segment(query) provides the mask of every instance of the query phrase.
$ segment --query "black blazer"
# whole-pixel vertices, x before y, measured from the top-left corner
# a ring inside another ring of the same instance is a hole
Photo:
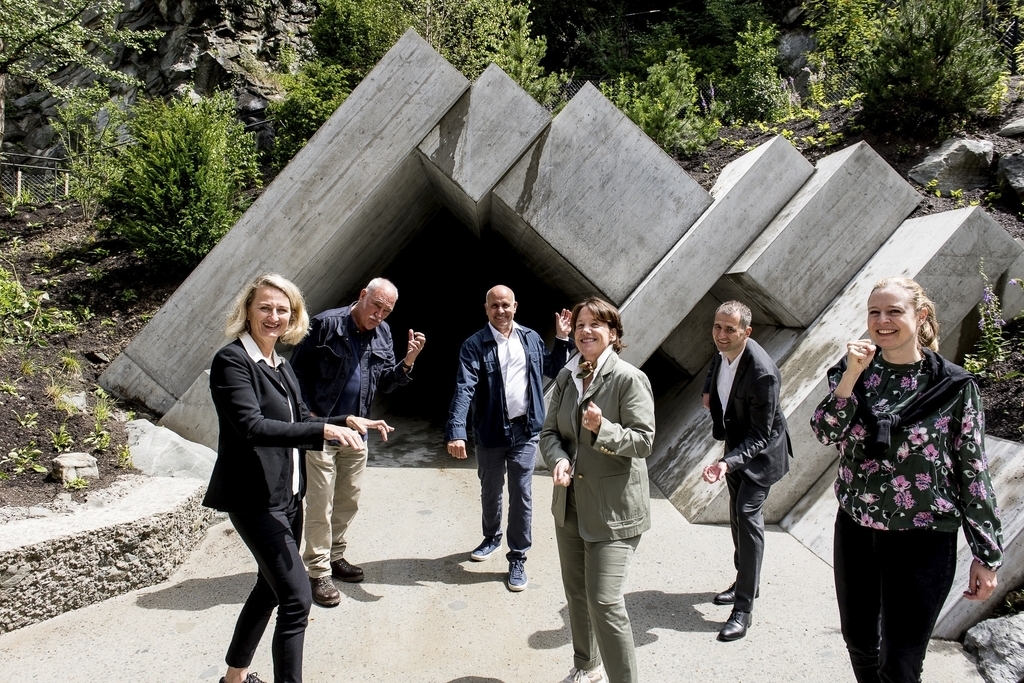
[[[275,370],[264,363],[253,362],[239,339],[219,349],[213,360],[210,371],[210,387],[219,422],[218,455],[202,505],[226,512],[250,512],[283,509],[292,499],[293,464],[290,449],[323,449],[323,422],[343,424],[347,415],[329,419],[312,417],[301,400],[297,380],[287,360]],[[305,496],[305,457],[300,451],[299,496]],[[296,419],[292,423],[289,401]]]
[[[739,474],[755,484],[766,487],[778,482],[789,470],[789,456],[793,455],[787,424],[780,405],[781,374],[771,357],[753,339],[748,339],[738,367],[724,413],[717,388],[717,373],[722,361],[722,354],[715,354],[705,380],[703,393],[709,394],[714,439],[726,441],[726,454],[723,460],[728,466],[728,472]]]

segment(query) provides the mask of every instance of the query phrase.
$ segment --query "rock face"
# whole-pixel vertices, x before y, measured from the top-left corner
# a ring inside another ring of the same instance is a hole
[[[253,125],[264,121],[267,103],[277,96],[278,89],[267,76],[271,70],[280,70],[282,49],[297,50],[300,39],[307,34],[315,12],[314,4],[295,0],[275,0],[271,2],[168,0],[127,0],[118,24],[138,30],[158,30],[165,33],[153,49],[141,52],[116,44],[108,61],[112,68],[143,81],[141,92],[150,97],[164,97],[177,93],[194,93],[206,96],[218,90],[230,89],[237,99],[239,118],[257,132],[258,143],[267,145],[272,135],[268,126]],[[47,123],[56,113],[59,100],[44,92],[33,92],[12,79],[9,84],[3,151],[62,157],[58,141]],[[66,68],[52,79],[59,85],[88,85],[96,76],[90,71],[79,68]],[[141,94],[137,88],[124,88],[123,94],[130,103]]]
[[[1007,617],[987,620],[979,623],[968,631],[964,643],[965,649],[976,657],[978,666],[988,683],[1018,683],[1024,679],[1024,613]]]
[[[934,189],[947,193],[956,190],[967,190],[987,187],[990,179],[989,171],[993,158],[993,146],[991,142],[962,139],[952,139],[944,141],[937,150],[927,156],[925,160],[910,170],[909,177],[924,186],[936,181]]]

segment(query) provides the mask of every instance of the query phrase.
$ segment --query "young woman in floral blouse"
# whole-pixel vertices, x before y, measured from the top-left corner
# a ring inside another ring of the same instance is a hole
[[[830,392],[816,409],[810,424],[821,442],[838,446],[839,466],[835,489],[840,506],[835,526],[834,569],[842,629],[858,683],[919,682],[928,641],[941,608],[951,588],[956,566],[957,529],[962,526],[974,555],[965,599],[986,600],[997,585],[995,571],[1002,563],[1002,533],[984,449],[983,411],[979,391],[972,375],[937,354],[938,325],[933,305],[917,282],[904,278],[885,278],[875,285],[869,298],[867,320],[870,340],[849,341],[847,357],[828,372]]]

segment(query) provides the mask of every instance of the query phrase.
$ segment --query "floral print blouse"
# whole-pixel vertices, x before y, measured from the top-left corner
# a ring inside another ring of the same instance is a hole
[[[984,418],[979,388],[972,380],[936,413],[918,422],[892,430],[889,447],[881,458],[869,458],[865,442],[870,438],[864,426],[854,420],[857,398],[838,399],[834,393],[843,373],[834,367],[828,374],[830,393],[815,410],[810,424],[821,444],[835,444],[839,452],[838,475],[834,488],[841,508],[862,526],[884,530],[923,528],[955,532],[961,525],[975,558],[991,570],[1002,564],[1002,530],[984,450]],[[925,388],[930,376],[922,361],[908,365],[895,365],[886,362],[877,354],[862,376],[867,397],[876,413],[897,413]]]

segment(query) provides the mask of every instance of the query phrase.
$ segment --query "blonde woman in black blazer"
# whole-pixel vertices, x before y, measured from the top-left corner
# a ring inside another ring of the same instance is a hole
[[[299,553],[302,525],[302,498],[305,488],[304,449],[322,449],[326,441],[338,441],[358,448],[362,438],[354,430],[311,416],[302,402],[296,379],[288,363],[275,352],[276,341],[295,344],[307,333],[308,317],[300,291],[294,284],[274,273],[258,277],[241,292],[229,317],[226,332],[233,341],[219,350],[212,361],[210,385],[219,423],[218,455],[203,504],[225,512],[259,565],[256,583],[241,610],[226,657],[228,668],[220,683],[264,683],[248,668],[274,608],[279,608],[272,646],[275,683],[301,683],[303,640],[312,599],[309,581]],[[347,415],[330,420],[343,423]]]

